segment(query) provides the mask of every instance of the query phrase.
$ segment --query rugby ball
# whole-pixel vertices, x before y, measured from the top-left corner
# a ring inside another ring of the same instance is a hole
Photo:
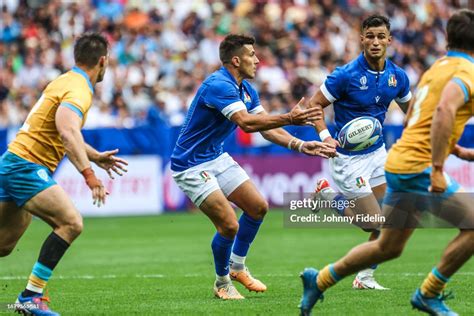
[[[340,131],[338,135],[338,140],[342,148],[352,151],[360,151],[370,147],[382,136],[382,127],[378,119],[371,117],[367,116],[363,116],[354,119],[344,125]]]

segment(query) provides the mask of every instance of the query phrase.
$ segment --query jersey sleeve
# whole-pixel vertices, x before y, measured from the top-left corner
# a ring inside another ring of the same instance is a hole
[[[457,72],[454,75],[452,80],[460,86],[464,94],[464,98],[465,102],[467,102],[474,97],[474,75],[467,70],[466,69],[462,69]]]
[[[61,106],[65,106],[72,110],[82,119],[86,115],[90,108],[92,103],[92,97],[89,91],[78,88],[70,88],[64,94],[60,104]]]
[[[401,83],[401,88],[399,93],[396,99],[394,100],[398,103],[405,103],[411,100],[412,96],[412,94],[410,90],[410,84],[409,79],[407,75],[404,71],[401,71],[400,79]]]
[[[230,82],[223,81],[219,81],[211,84],[207,93],[204,99],[206,106],[217,109],[219,111],[228,119],[235,113],[242,110],[246,110],[246,106],[242,101],[239,96],[238,91]]]
[[[347,73],[342,67],[338,67],[328,76],[323,84],[320,88],[321,91],[328,101],[332,103],[337,100],[341,99],[347,88],[348,82],[349,77]]]
[[[251,114],[256,114],[260,113],[264,111],[264,109],[260,102],[259,94],[258,93],[253,86],[249,85],[250,87],[250,94],[252,101],[252,105],[248,112]]]

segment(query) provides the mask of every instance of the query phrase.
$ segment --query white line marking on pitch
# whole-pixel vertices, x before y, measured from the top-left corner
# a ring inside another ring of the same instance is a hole
[[[72,279],[82,279],[86,280],[103,279],[131,278],[165,278],[168,276],[161,274],[146,274],[124,275],[118,275],[110,274],[108,275],[98,275],[100,276],[88,275],[65,276],[63,275],[53,276],[54,279],[61,279],[65,280]],[[421,272],[417,273],[378,273],[378,275],[395,275],[407,277],[420,276],[425,276],[427,272]],[[295,277],[297,276],[296,272],[295,274],[288,273],[286,274],[256,274],[256,276],[265,277]],[[24,280],[28,278],[28,276],[0,276],[0,280]],[[206,277],[211,274],[202,274],[196,273],[194,274],[185,274],[184,276],[185,278]],[[455,275],[474,276],[474,272],[459,272]],[[178,277],[181,275],[173,275],[173,277]]]

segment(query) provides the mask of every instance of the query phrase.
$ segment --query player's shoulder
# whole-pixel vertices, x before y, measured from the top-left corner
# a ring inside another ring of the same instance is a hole
[[[347,78],[355,78],[360,76],[358,75],[363,75],[366,73],[366,69],[362,63],[361,59],[365,57],[360,56],[345,64],[336,68],[334,72],[338,72],[340,77]]]
[[[93,90],[93,87],[86,78],[82,75],[78,73],[72,71],[68,71],[60,75],[48,85],[53,88],[68,91],[87,92],[88,89],[92,94]]]
[[[252,93],[257,93],[257,91],[255,87],[249,82],[247,80],[243,80],[242,83],[243,87],[248,91]]]
[[[217,70],[205,79],[203,85],[210,91],[218,93],[219,92],[226,92],[234,90],[237,91],[239,90],[239,86],[228,76],[221,70]]]
[[[393,72],[398,76],[403,77],[407,76],[407,75],[404,69],[398,65],[388,58],[386,60],[386,69]]]
[[[470,74],[473,78],[474,76],[474,60],[469,60],[465,58],[458,58],[456,65],[456,69],[460,71],[463,71]]]

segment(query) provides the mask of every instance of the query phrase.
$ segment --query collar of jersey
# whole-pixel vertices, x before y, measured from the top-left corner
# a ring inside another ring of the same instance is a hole
[[[223,66],[222,65],[221,69],[228,78],[230,78],[235,85],[237,89],[240,89],[240,87],[237,83],[237,82],[231,73]],[[243,84],[243,81],[242,82]]]
[[[455,57],[464,58],[468,60],[472,63],[474,63],[474,58],[468,54],[463,52],[455,51],[448,51],[447,54],[448,57]]]
[[[94,94],[94,90],[93,85],[92,85],[89,77],[86,72],[85,72],[80,68],[76,66],[74,66],[71,71],[79,74],[85,78],[87,82],[92,93]]]
[[[380,71],[375,71],[370,69],[370,66],[367,61],[363,53],[363,51],[358,58],[359,60],[359,61],[368,72],[374,74],[383,74],[387,65],[387,60],[385,60],[385,66],[384,70]]]

